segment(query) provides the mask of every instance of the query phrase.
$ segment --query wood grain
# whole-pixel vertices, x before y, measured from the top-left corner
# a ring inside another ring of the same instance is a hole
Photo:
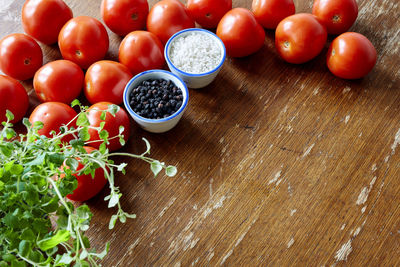
[[[360,80],[348,81],[337,78],[330,74],[325,64],[327,45],[322,54],[310,62],[298,66],[285,63],[278,57],[274,48],[274,32],[268,30],[264,48],[252,56],[241,59],[228,58],[216,80],[203,90],[190,90],[190,101],[186,112],[177,127],[165,134],[150,134],[134,126],[131,138],[124,150],[136,153],[143,152],[144,146],[140,139],[145,136],[152,144],[152,156],[178,166],[179,174],[173,178],[162,177],[153,178],[146,164],[128,159],[117,159],[130,163],[127,175],[118,177],[118,183],[124,196],[121,204],[129,211],[137,214],[137,219],[119,225],[112,232],[107,229],[109,219],[113,211],[107,209],[103,199],[105,192],[88,202],[94,213],[93,223],[90,234],[94,246],[101,250],[107,240],[111,240],[111,251],[102,264],[106,266],[283,266],[287,265],[302,266],[344,265],[353,266],[400,266],[400,73],[399,69],[400,21],[400,6],[398,0],[359,0],[359,17],[351,29],[368,37],[376,47],[378,54],[377,65],[368,76]],[[13,32],[22,32],[20,12],[23,1],[2,0],[0,10],[0,37]],[[75,15],[89,15],[100,19],[99,0],[78,1],[67,0]],[[115,60],[120,38],[109,32],[111,43],[108,58]],[[56,46],[42,46],[47,61],[61,58]],[[295,1],[297,12],[310,12],[313,1]],[[232,1],[234,6],[251,7],[251,0]],[[32,87],[32,80],[23,83],[29,91]],[[35,105],[37,100],[31,91],[31,105]],[[149,1],[151,7],[157,1]]]

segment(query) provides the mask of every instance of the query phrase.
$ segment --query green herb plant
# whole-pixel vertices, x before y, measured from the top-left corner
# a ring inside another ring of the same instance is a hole
[[[76,127],[70,127],[70,123],[61,127],[59,133],[53,132],[51,138],[37,134],[44,125],[40,122],[36,122],[32,125],[26,117],[23,122],[27,130],[26,134],[18,134],[13,130],[13,126],[10,122],[13,118],[12,112],[7,111],[7,121],[2,123],[2,128],[0,132],[0,266],[99,266],[97,262],[105,257],[111,244],[105,244],[105,248],[100,253],[90,247],[89,239],[85,234],[89,227],[92,214],[88,206],[84,204],[76,207],[66,199],[66,195],[71,194],[77,186],[77,180],[73,174],[90,174],[94,176],[96,168],[102,168],[108,181],[110,194],[104,198],[108,203],[109,208],[116,207],[118,212],[110,217],[109,228],[113,228],[118,220],[122,223],[126,222],[127,218],[135,218],[135,214],[129,214],[123,211],[120,203],[121,193],[114,182],[115,172],[121,172],[125,174],[126,163],[117,164],[109,157],[116,156],[125,156],[143,160],[149,163],[155,177],[163,168],[167,176],[174,176],[178,170],[173,166],[167,166],[163,163],[146,156],[150,153],[150,143],[144,139],[147,149],[143,154],[139,155],[118,152],[110,153],[106,147],[108,141],[118,137],[122,145],[124,143],[122,126],[118,136],[109,137],[107,131],[103,130],[104,122],[99,127],[90,127],[87,115],[87,108],[75,100],[71,105],[80,107],[80,112],[76,118]],[[88,132],[90,128],[97,130],[103,141],[99,148],[91,153],[87,153],[83,146],[90,145]],[[110,115],[114,116],[120,107],[111,104],[107,110],[102,111],[101,120]],[[63,143],[61,138],[72,135],[76,138],[67,143]],[[83,164],[83,168],[77,171],[79,161]]]

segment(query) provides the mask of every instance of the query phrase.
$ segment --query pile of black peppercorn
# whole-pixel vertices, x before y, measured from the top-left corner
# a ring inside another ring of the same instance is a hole
[[[129,97],[129,104],[135,113],[143,117],[150,119],[158,119],[165,118],[175,113],[182,105],[183,97],[182,90],[175,85],[172,81],[161,79],[150,79],[140,83],[137,87],[132,90]]]

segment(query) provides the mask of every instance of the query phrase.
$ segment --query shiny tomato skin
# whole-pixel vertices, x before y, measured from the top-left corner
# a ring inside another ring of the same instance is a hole
[[[286,61],[290,63],[299,64],[304,63],[314,58],[322,51],[327,39],[327,35],[326,28],[320,23],[316,17],[310,14],[300,13],[287,17],[278,24],[275,34],[275,45],[279,55]]]
[[[6,110],[12,111],[14,118],[10,123],[15,123],[19,121],[23,118],[26,113],[29,106],[29,98],[27,93],[25,89],[18,81],[13,78],[4,75],[0,75],[0,122],[6,121]]]
[[[14,78],[18,80],[26,80],[32,78],[37,70],[42,66],[43,60],[43,54],[41,49],[37,42],[32,38],[28,35],[19,33],[15,33],[7,36],[0,40],[0,70],[4,72],[5,74]]]
[[[59,33],[64,24],[73,17],[72,11],[63,0],[27,0],[24,4],[22,10],[22,24],[25,32],[39,41],[45,44],[53,44],[57,42]]]
[[[69,127],[76,127],[76,119],[77,113],[69,106],[63,103],[57,102],[47,102],[38,105],[33,111],[30,116],[29,120],[32,124],[37,121],[41,121],[43,124],[43,128],[38,131],[39,135],[44,135],[48,137],[51,137],[50,133],[55,130],[56,134],[60,132],[60,127],[69,123]],[[68,142],[73,139],[73,136],[66,136],[61,140],[64,142]],[[71,123],[69,122],[74,121]]]
[[[58,39],[60,51],[64,59],[70,60],[77,64],[83,69],[87,69],[91,64],[104,58],[109,48],[109,38],[106,29],[101,23],[101,22],[94,18],[86,16],[79,16],[81,17],[76,17],[68,21],[63,27],[60,32]]]
[[[149,10],[149,6],[147,0],[102,0],[101,7],[101,15],[104,22],[110,30],[119,35],[124,36],[133,31],[138,30],[144,29],[146,25],[146,21]]]
[[[204,28],[211,29],[216,28],[218,24],[221,19],[228,11],[232,9],[232,0],[188,0],[187,5],[187,9],[190,16],[199,24]]]
[[[315,0],[313,6],[312,10],[312,14],[316,16],[322,24],[324,24],[327,29],[328,34],[340,34],[347,31],[353,24],[357,18],[358,14],[358,6],[356,0]]]
[[[295,14],[295,6],[293,0],[253,0],[252,5],[252,10],[254,15],[256,19],[264,28],[271,29],[276,29],[276,28],[280,21],[289,16]]]
[[[227,54],[232,57],[244,57],[254,53],[259,50],[264,45],[265,33],[263,28],[256,20],[251,11],[243,8],[234,8],[225,14],[219,23],[216,32],[217,36],[222,40],[226,48]]]
[[[186,8],[182,3],[177,0],[163,0],[156,3],[151,9],[147,18],[147,30],[155,34],[160,40],[164,45],[172,35],[181,30],[188,28],[194,28],[195,24],[193,20],[189,16]]]
[[[77,173],[73,174],[76,178],[78,183],[77,188],[73,192],[73,193],[66,196],[69,199],[75,201],[85,201],[93,197],[99,193],[104,187],[107,183],[108,180],[106,178],[103,169],[99,167],[95,171],[94,177],[90,174],[85,175],[85,174],[78,175]],[[82,147],[85,149],[88,154],[95,150],[95,148],[87,146]],[[79,172],[84,166],[80,161],[76,171]]]
[[[33,84],[36,94],[41,102],[61,102],[69,105],[73,100],[77,98],[82,91],[84,79],[84,74],[81,68],[73,62],[68,60],[57,60],[48,63],[41,67],[36,73],[33,80]]]
[[[135,75],[146,70],[155,69],[160,69],[164,66],[165,62],[163,51],[163,45],[155,34],[145,31],[135,31],[128,34],[123,40],[120,45],[119,50],[119,61],[130,69],[131,73]]]
[[[86,97],[88,101],[92,104],[99,102],[107,101],[118,105],[122,103],[123,99],[123,92],[126,85],[133,76],[129,70],[126,66],[120,63],[112,61],[107,60],[103,60],[95,63],[90,66],[85,75],[85,83],[84,92]]]
[[[127,141],[129,137],[130,131],[130,124],[129,117],[126,111],[121,107],[114,117],[107,111],[105,120],[101,120],[102,111],[107,110],[109,105],[113,104],[109,102],[100,102],[90,106],[88,116],[90,126],[99,127],[101,122],[106,122],[103,129],[108,131],[109,135],[109,139],[119,134],[119,127],[122,126],[124,127],[123,136],[124,134],[124,140]],[[107,148],[111,151],[117,150],[122,147],[119,141],[119,138],[115,138],[111,140],[110,139]],[[100,138],[97,130],[93,129],[89,129],[90,139],[89,141],[95,141],[100,140]],[[102,142],[101,140],[97,142],[90,143],[90,145],[97,149],[98,149]]]
[[[340,35],[333,40],[328,51],[327,61],[327,65],[330,71],[336,76],[345,79],[358,79],[367,75],[372,69],[376,63],[377,55],[376,50],[372,43],[363,35],[355,32],[347,32]]]

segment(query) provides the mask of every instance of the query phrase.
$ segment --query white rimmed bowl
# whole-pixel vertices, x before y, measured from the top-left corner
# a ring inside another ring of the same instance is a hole
[[[123,101],[126,109],[131,116],[144,130],[155,133],[160,133],[165,132],[171,129],[178,123],[182,116],[187,105],[189,97],[188,89],[185,83],[176,75],[168,71],[162,70],[149,70],[138,74],[131,79],[127,84],[124,90],[123,97]],[[133,89],[135,88],[142,82],[151,79],[160,79],[171,80],[182,92],[183,98],[182,105],[175,113],[168,117],[160,119],[151,119],[145,118],[135,113],[129,103],[129,97]]]
[[[221,69],[226,57],[226,50],[224,45],[222,41],[218,36],[211,32],[207,30],[199,28],[190,28],[178,32],[173,35],[168,41],[164,49],[164,55],[169,68],[171,72],[175,74],[181,78],[185,82],[189,88],[195,89],[204,87],[211,83],[215,78]],[[170,57],[170,53],[171,47],[173,43],[177,38],[185,36],[194,32],[206,35],[212,38],[216,43],[221,51],[221,55],[218,66],[210,71],[203,73],[195,74],[186,72],[176,67],[172,62]]]

